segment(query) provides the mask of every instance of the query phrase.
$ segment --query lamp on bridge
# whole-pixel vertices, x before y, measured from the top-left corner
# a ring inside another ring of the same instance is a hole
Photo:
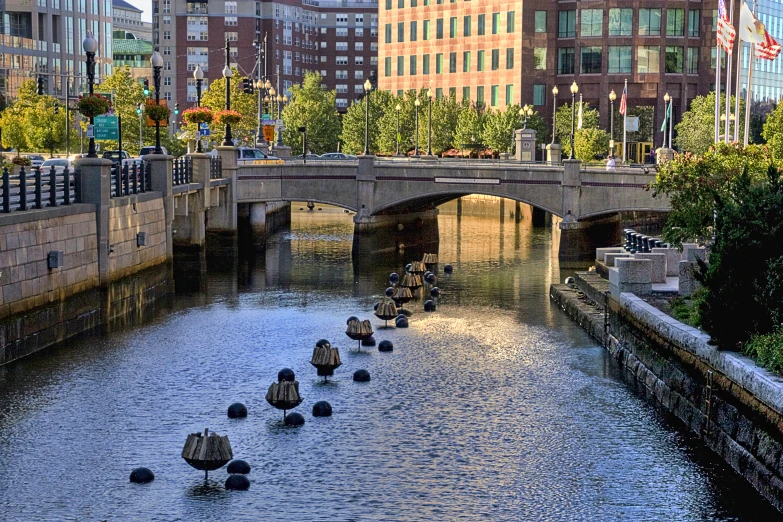
[[[421,103],[417,93],[414,103],[415,109],[415,146],[414,155],[417,156],[419,155],[419,110]]]
[[[578,91],[578,86],[574,80],[570,88],[570,91],[572,95],[572,113],[571,124],[570,145],[570,149],[569,160],[572,160],[574,157],[574,145],[575,123],[575,97]]]
[[[559,91],[556,85],[552,87],[553,101],[553,113],[552,140],[551,144],[555,145],[556,141],[556,136],[557,132],[556,127],[556,117],[557,103],[556,99]]]
[[[364,83],[365,99],[365,145],[363,155],[370,155],[369,148],[369,114],[370,92],[372,88],[372,84],[368,78]]]
[[[613,105],[616,98],[615,90],[611,90],[610,95],[609,93],[610,107],[610,158],[614,158],[614,141],[613,136],[614,138],[613,130],[614,112]]]
[[[160,78],[163,65],[163,60],[161,55],[156,49],[152,55],[151,62],[153,70],[153,75],[156,105],[160,105]],[[155,147],[153,153],[156,154],[163,154],[160,142],[160,120],[155,119],[155,132],[156,138]]]
[[[87,71],[89,91],[90,96],[94,95],[95,64],[95,57],[98,47],[98,43],[91,33],[88,33],[83,42],[83,49],[86,54]],[[89,137],[89,145],[87,158],[97,158],[95,146],[94,134]],[[91,128],[94,124],[94,117],[91,114],[90,121]]]
[[[429,102],[428,131],[428,146],[427,155],[430,156],[432,155],[431,143],[432,127],[432,106],[434,94],[430,87],[427,92],[427,95]]]
[[[667,92],[664,97],[665,104],[668,104],[668,115],[669,125],[668,148],[671,149],[672,145],[672,110],[673,98]],[[664,144],[666,144],[666,139],[665,128],[664,131]]]
[[[228,38],[226,38],[225,53],[225,66],[222,72],[223,76],[225,79],[225,110],[230,110],[230,100],[231,96],[230,91],[230,80],[233,74],[229,66],[230,54],[230,43]],[[234,146],[230,123],[226,123],[224,139],[222,143],[223,146]]]
[[[203,71],[198,64],[193,75],[196,83],[197,107],[200,107],[201,91],[204,75]],[[196,153],[203,153],[200,134],[200,128],[197,128],[196,135],[196,140],[197,144]]]
[[[401,108],[400,104],[397,104],[395,108],[396,113],[397,117],[397,131],[396,142],[397,146],[396,155],[399,156],[400,154],[400,114]]]
[[[526,104],[520,109],[519,113],[520,117],[524,117],[524,122],[523,129],[526,129],[526,126],[528,121],[528,117],[532,116],[533,112],[533,107]]]
[[[277,98],[277,120],[280,121],[281,117],[281,107],[284,102],[287,98],[287,97],[278,93]],[[277,129],[277,147],[283,147],[282,136],[282,128],[276,125]]]

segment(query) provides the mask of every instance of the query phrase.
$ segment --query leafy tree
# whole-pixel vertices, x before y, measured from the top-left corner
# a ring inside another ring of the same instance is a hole
[[[364,151],[366,98],[352,104],[342,119],[342,131],[340,135],[343,151],[352,154],[360,154]],[[372,155],[381,151],[379,144],[386,115],[390,112],[395,112],[393,108],[396,102],[396,98],[386,91],[379,90],[370,92],[369,99],[369,150]],[[392,130],[396,132],[396,114],[394,114],[395,126]],[[384,151],[389,152],[388,145]]]
[[[532,115],[528,117],[526,128],[536,130],[536,142],[537,150],[541,143],[549,143],[548,138],[551,139],[549,124],[545,120],[538,111],[534,111]]]
[[[638,131],[626,132],[626,142],[652,142],[655,129],[655,108],[652,106],[628,106],[628,117],[635,116],[639,118]],[[619,113],[620,100],[619,99],[614,102],[614,135],[613,139],[618,143],[622,143],[623,133],[623,115]]]
[[[400,153],[405,154],[414,147],[415,121],[414,91],[409,91],[400,97],[388,95],[385,102],[385,112],[378,121],[378,144],[380,151],[386,154],[395,154],[397,150],[397,141],[398,137],[400,141]],[[399,118],[399,137],[397,128],[398,114],[396,110],[396,105],[400,105]]]
[[[463,149],[465,145],[472,144],[479,144],[483,143],[483,132],[485,116],[482,110],[474,104],[467,101],[463,101],[457,120],[457,124],[453,136],[453,147],[459,149]]]
[[[704,154],[714,143],[714,115],[715,95],[712,91],[706,96],[698,96],[691,101],[690,108],[683,114],[680,122],[674,126],[676,137],[674,141],[679,150],[696,154]],[[740,118],[739,125],[739,137],[743,136],[744,130],[744,118]],[[744,100],[740,100],[740,114],[744,114]],[[725,107],[725,95],[721,94],[721,107]],[[730,103],[733,111],[735,97],[731,97]],[[722,133],[725,127],[725,122],[721,122],[720,132]],[[734,125],[732,124],[732,135]]]
[[[572,109],[571,103],[566,103],[557,108],[556,117],[557,140],[562,146],[562,153],[565,158],[570,154],[570,144]],[[589,102],[583,102],[583,121],[582,130],[595,128],[599,128],[599,114],[597,109],[591,109]],[[577,100],[574,111],[575,142],[580,129],[575,129],[578,122],[578,114],[579,104]]]
[[[232,68],[233,75],[230,82],[231,98],[231,109],[237,111],[243,116],[240,123],[232,126],[232,134],[236,139],[253,141],[251,137],[258,129],[258,106],[257,99],[259,94],[245,94],[242,88],[242,82],[245,78],[236,68]],[[208,107],[217,112],[225,109],[225,93],[226,81],[224,77],[211,81],[206,91],[202,93],[201,106]],[[214,123],[209,126],[212,136],[223,136],[225,126]],[[182,128],[188,135],[195,136],[196,132],[195,126],[184,124]],[[272,104],[276,118],[277,101]]]
[[[665,224],[663,234],[666,241],[678,245],[684,242],[711,237],[713,225],[715,206],[718,199],[726,201],[736,196],[741,176],[746,174],[753,183],[764,179],[771,161],[771,157],[766,147],[755,145],[745,147],[735,144],[718,143],[702,155],[698,156],[688,153],[675,155],[674,159],[660,165],[657,172],[656,179],[651,186],[654,196],[665,195],[670,198],[672,208]]]
[[[21,109],[26,109],[35,107],[41,97],[37,93],[37,79],[29,79],[22,82],[19,87],[17,93],[17,97],[13,104],[14,107]]]
[[[283,142],[295,150],[300,147],[302,137],[298,130],[302,126],[306,126],[308,147],[313,153],[322,153],[335,151],[341,131],[341,120],[335,108],[336,91],[327,91],[321,88],[321,76],[316,72],[310,72],[305,75],[301,85],[294,85],[291,89],[290,102],[283,111],[282,118],[284,123]]]
[[[780,164],[783,160],[783,104],[778,104],[776,108],[770,113],[763,127],[762,135],[766,142],[773,159]]]
[[[575,153],[575,157],[583,161],[591,161],[597,158],[595,157],[601,154],[606,155],[609,151],[609,133],[603,130],[595,128],[581,129],[575,135],[575,141],[574,145]]]
[[[55,149],[63,148],[65,140],[65,115],[63,110],[56,114],[54,107],[56,99],[50,96],[40,96],[36,105],[24,110],[24,130],[29,146],[34,150],[47,150],[53,156]]]
[[[460,107],[453,94],[446,97],[432,99],[432,117],[431,146],[433,154],[438,154],[451,148],[453,140],[453,133],[457,123]],[[419,98],[422,102],[419,111],[419,151],[426,153],[429,134],[429,102],[426,90],[422,89],[419,94]]]
[[[123,149],[128,150],[130,154],[137,154],[139,150],[138,143],[140,120],[136,112],[137,104],[146,102],[142,85],[132,77],[129,66],[122,66],[115,69],[96,90],[113,93],[113,104],[114,114],[122,118],[122,135]],[[102,149],[118,149],[118,143],[114,140],[101,140]],[[151,141],[153,134],[152,129],[146,128],[146,120],[142,120],[144,126],[142,130],[147,136],[147,142]]]
[[[522,126],[519,114],[519,106],[515,105],[508,105],[504,111],[490,111],[487,115],[484,124],[482,138],[484,143],[494,152],[498,153],[511,151],[514,138],[514,131]]]
[[[2,116],[0,116],[0,128],[2,128],[2,143],[3,147],[16,150],[18,156],[22,151],[27,150],[28,146],[27,138],[25,130],[25,120],[22,109],[13,106],[3,111]]]

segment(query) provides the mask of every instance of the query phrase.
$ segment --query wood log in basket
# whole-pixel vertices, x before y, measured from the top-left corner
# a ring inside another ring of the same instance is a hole
[[[341,362],[338,348],[329,348],[322,346],[314,349],[310,363],[317,368],[322,367],[330,367],[333,369],[340,366]]]
[[[415,274],[406,274],[401,281],[400,286],[414,290],[422,286],[422,281],[419,275]]]
[[[386,321],[394,319],[398,314],[396,306],[394,302],[389,300],[390,301],[384,301],[379,303],[375,312],[376,317]],[[409,292],[411,292],[408,289],[404,289]]]
[[[195,433],[188,435],[187,439],[181,454],[182,458],[191,466],[196,469],[206,471],[210,471],[218,469],[230,461],[233,457],[231,446],[227,436],[221,436],[215,433],[209,433],[209,429],[205,429],[203,433]]]
[[[266,399],[268,403],[278,409],[287,410],[299,405],[303,400],[299,394],[298,385],[298,381],[284,381],[271,383],[266,395]]]
[[[396,287],[392,297],[393,300],[398,301],[402,303],[406,303],[413,299],[412,291],[408,288],[402,287]]]
[[[438,264],[438,256],[437,254],[433,254],[425,253],[423,256],[422,263],[423,263],[428,266]]]
[[[357,319],[349,321],[346,333],[351,339],[358,340],[364,339],[370,337],[373,333],[372,326],[369,320],[361,321]]]
[[[420,261],[413,261],[411,264],[410,272],[413,274],[420,274],[426,271],[426,267],[424,263]]]

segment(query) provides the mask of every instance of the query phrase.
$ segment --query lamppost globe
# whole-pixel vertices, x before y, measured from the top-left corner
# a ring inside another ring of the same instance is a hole
[[[195,80],[203,80],[204,76],[203,70],[200,67],[200,65],[197,65],[196,70],[195,68],[193,76]]]
[[[274,98],[276,94],[274,87],[272,87],[269,89],[269,93],[272,98]]]
[[[277,98],[278,103],[284,102],[283,101],[283,96],[279,94],[278,93]]]
[[[287,95],[283,95],[283,101],[284,103],[288,103],[289,99]]]
[[[570,92],[574,95],[578,93],[578,86],[575,81],[574,81],[570,87]]]
[[[85,38],[83,42],[83,49],[85,53],[92,54],[96,53],[98,48],[98,43],[91,33],[88,33]]]
[[[227,64],[222,71],[222,76],[225,78],[230,78],[234,75],[233,74],[229,66]]]
[[[667,91],[667,93],[664,96],[664,100],[667,104],[670,100],[670,96]]]
[[[418,99],[416,99],[414,103],[416,107],[419,107],[421,105],[421,101]]]
[[[533,112],[534,112],[531,106],[529,106],[527,111],[527,115],[528,117],[532,116]]]
[[[264,97],[264,101],[265,103],[269,103],[271,100],[269,96],[268,95]]]
[[[551,91],[553,95],[553,96],[557,96],[559,92],[559,91],[557,87],[558,86],[554,86]]]
[[[609,99],[612,103],[613,102],[616,100],[616,95],[614,90],[612,90],[609,95]]]
[[[372,84],[371,83],[368,78],[368,80],[366,80],[363,86],[365,91],[365,92],[369,92],[372,88]]]
[[[264,87],[264,82],[260,79],[255,82],[255,87],[260,90]]]
[[[264,85],[267,90],[271,89],[272,87],[272,86],[271,82],[267,79]]]
[[[395,108],[396,111],[399,112],[401,111],[401,107],[398,103]]]
[[[157,50],[152,54],[151,59],[151,63],[152,67],[163,67],[163,59],[159,52]]]
[[[427,96],[431,101],[432,99],[434,94],[431,88],[429,88],[427,92]]]

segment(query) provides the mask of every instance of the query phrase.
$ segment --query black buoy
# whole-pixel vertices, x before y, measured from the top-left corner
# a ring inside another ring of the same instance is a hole
[[[453,266],[449,264],[448,264],[444,266],[444,272],[448,274],[452,273],[453,271]]]
[[[426,300],[424,304],[424,310],[427,312],[435,312],[437,307],[436,306],[435,302],[432,300]]]
[[[285,416],[284,423],[288,426],[302,426],[305,422],[304,416],[297,412],[291,412]]]
[[[376,345],[376,341],[373,336],[368,337],[368,338],[361,340],[361,345],[364,346],[374,346]]]
[[[367,370],[363,369],[362,369],[355,371],[353,377],[353,381],[358,382],[369,382],[370,380],[370,374]]]
[[[408,319],[406,316],[401,314],[395,319],[395,324],[397,328],[408,328],[409,324]]]
[[[247,417],[247,409],[245,405],[239,402],[231,404],[228,408],[228,418],[242,418]]]
[[[427,270],[427,272],[426,270],[422,276],[423,279],[426,280],[432,275],[433,275],[431,271]]]
[[[243,474],[241,475],[249,474],[251,470],[251,466],[247,462],[243,460],[233,460],[228,464],[227,469],[228,474]]]
[[[130,475],[130,482],[140,484],[148,483],[154,480],[154,474],[149,468],[143,467],[135,468]]]
[[[331,348],[331,345],[329,341],[325,339],[321,339],[316,343],[316,347],[322,347]]]
[[[430,273],[429,275],[425,277],[425,282],[426,282],[431,285],[434,285],[436,282],[436,277],[434,274]]]
[[[357,321],[360,319],[356,318],[358,317],[352,316],[347,319],[346,324],[350,324],[351,321]]]
[[[385,291],[385,295],[388,297],[392,297],[392,296],[394,293],[394,288],[392,287],[388,287]]]
[[[389,279],[390,283],[395,284],[399,282],[400,278],[398,274],[396,273],[392,273],[389,275]]]
[[[237,474],[231,474],[227,479],[225,483],[225,489],[230,490],[244,491],[249,489],[250,485],[250,481],[245,475]]]
[[[407,317],[411,317],[413,315],[412,311],[409,310],[405,308],[399,308],[398,311],[400,315],[403,315]]]
[[[329,402],[325,401],[317,401],[313,406],[313,417],[327,417],[332,415],[332,408]]]
[[[407,264],[405,267],[405,271],[407,272],[411,272],[410,271],[412,267],[412,264]]]
[[[284,381],[291,382],[295,382],[295,373],[291,369],[287,368],[282,368],[278,373],[278,382],[282,382]]]
[[[440,294],[440,289],[437,287],[433,287],[430,292],[431,296],[434,297],[438,297]]]
[[[384,340],[379,343],[378,348],[379,352],[389,352],[393,351],[393,343],[388,340]]]

